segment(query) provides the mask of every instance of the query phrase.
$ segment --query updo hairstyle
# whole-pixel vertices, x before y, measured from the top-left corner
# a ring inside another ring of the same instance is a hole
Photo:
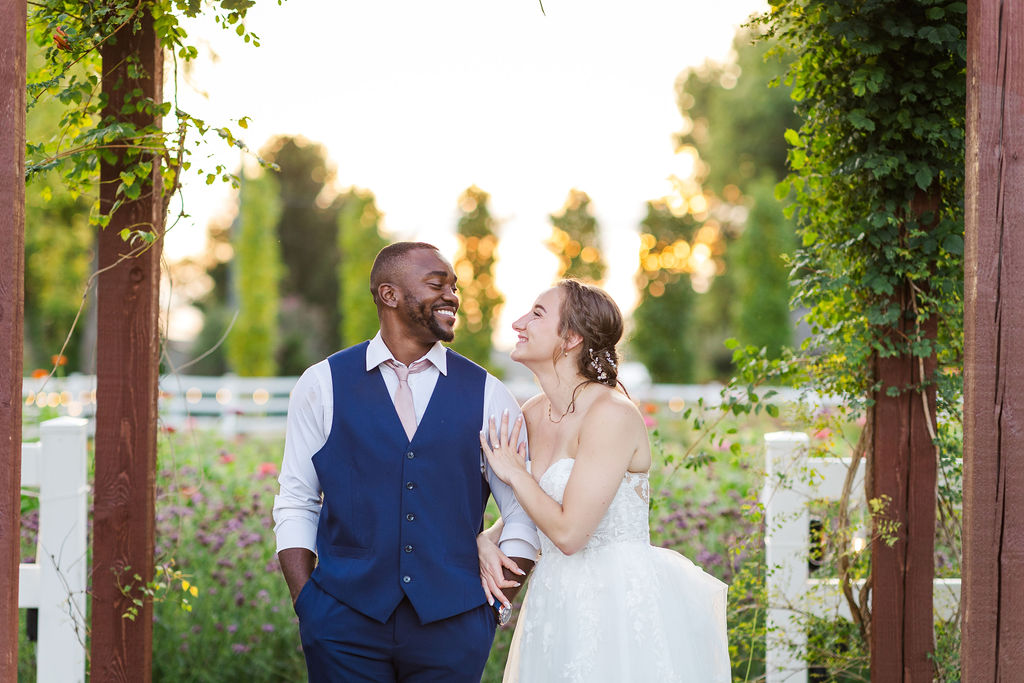
[[[588,381],[614,387],[618,385],[617,373],[619,358],[615,347],[622,335],[623,325],[621,312],[611,297],[603,289],[572,279],[565,279],[556,283],[563,295],[560,311],[559,335],[565,338],[573,331],[582,338],[577,370]]]

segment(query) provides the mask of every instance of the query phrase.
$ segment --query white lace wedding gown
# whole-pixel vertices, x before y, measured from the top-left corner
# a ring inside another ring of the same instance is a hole
[[[676,551],[650,546],[648,519],[649,482],[646,474],[627,473],[606,513],[584,550],[567,557],[541,532],[541,557],[529,580],[528,591],[511,645],[504,675],[504,682],[545,683],[558,681],[587,683],[668,682],[717,683],[731,681],[726,628],[727,585],[706,573]],[[554,462],[540,479],[540,486],[560,503],[575,460],[568,458]]]

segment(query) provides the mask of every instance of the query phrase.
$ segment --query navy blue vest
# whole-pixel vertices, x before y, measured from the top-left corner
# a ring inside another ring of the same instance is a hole
[[[481,528],[488,491],[480,470],[479,434],[482,424],[486,370],[448,349],[447,375],[441,374],[412,441],[408,441],[379,369],[365,370],[367,341],[330,355],[334,409],[332,427],[326,443],[312,458],[324,495],[317,535],[318,564],[312,577],[321,588],[355,610],[383,623],[406,595],[424,624],[465,612],[484,603],[475,538]]]

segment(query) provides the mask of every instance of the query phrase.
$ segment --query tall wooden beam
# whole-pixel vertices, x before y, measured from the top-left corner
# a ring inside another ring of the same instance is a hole
[[[1024,3],[995,0],[969,0],[968,7],[965,214],[965,292],[964,533],[962,572],[962,670],[964,682],[1019,680],[1024,673],[1024,371],[1024,306],[1020,295],[1024,284]]]
[[[872,560],[871,680],[883,683],[888,681],[921,682],[933,680],[934,667],[928,656],[933,650],[933,592],[936,501],[936,454],[929,428],[935,417],[935,393],[934,385],[922,392],[907,388],[921,383],[922,369],[925,377],[930,378],[936,369],[935,355],[922,361],[908,354],[876,359],[873,371],[882,388],[875,393],[872,470],[869,497],[886,501],[880,517],[899,526],[887,531],[896,537],[891,546],[885,532],[874,535],[871,548]],[[905,285],[897,294],[903,311],[909,310],[912,293]],[[913,333],[905,318],[899,329],[892,331],[893,335],[904,338]],[[924,336],[935,339],[936,326],[933,318],[925,323]],[[886,390],[892,386],[901,391],[892,397]]]
[[[162,232],[163,212],[160,190],[159,160],[154,160],[149,187],[144,188],[141,197],[120,207],[98,238],[98,265],[102,272],[98,283],[96,453],[94,508],[91,634],[91,680],[145,682],[151,681],[152,645],[152,604],[145,600],[134,619],[124,617],[133,608],[131,597],[143,597],[138,589],[154,575],[156,433],[159,347],[158,310],[160,239],[142,254],[120,261],[131,247],[118,235],[123,229]],[[131,22],[102,48],[102,91],[109,99],[104,114],[142,126],[160,121],[136,112],[127,116],[121,113],[127,97],[137,87],[147,99],[162,101],[162,50],[155,37],[152,18],[145,12],[139,30],[131,34]],[[114,163],[101,163],[101,209],[109,213],[125,162],[121,159]],[[121,592],[123,586],[131,586],[130,596]]]
[[[4,0],[0,5],[0,557],[0,680],[17,681],[18,623],[18,591],[20,552],[20,503],[23,346],[24,280],[25,105],[26,69],[26,0]]]

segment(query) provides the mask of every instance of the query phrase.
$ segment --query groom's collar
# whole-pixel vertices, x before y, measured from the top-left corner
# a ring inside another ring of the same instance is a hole
[[[366,354],[366,372],[370,371],[389,360],[395,360],[393,355],[384,342],[379,331],[368,344]],[[446,348],[438,340],[420,360],[426,359],[432,363],[443,375],[447,375],[447,357]]]

